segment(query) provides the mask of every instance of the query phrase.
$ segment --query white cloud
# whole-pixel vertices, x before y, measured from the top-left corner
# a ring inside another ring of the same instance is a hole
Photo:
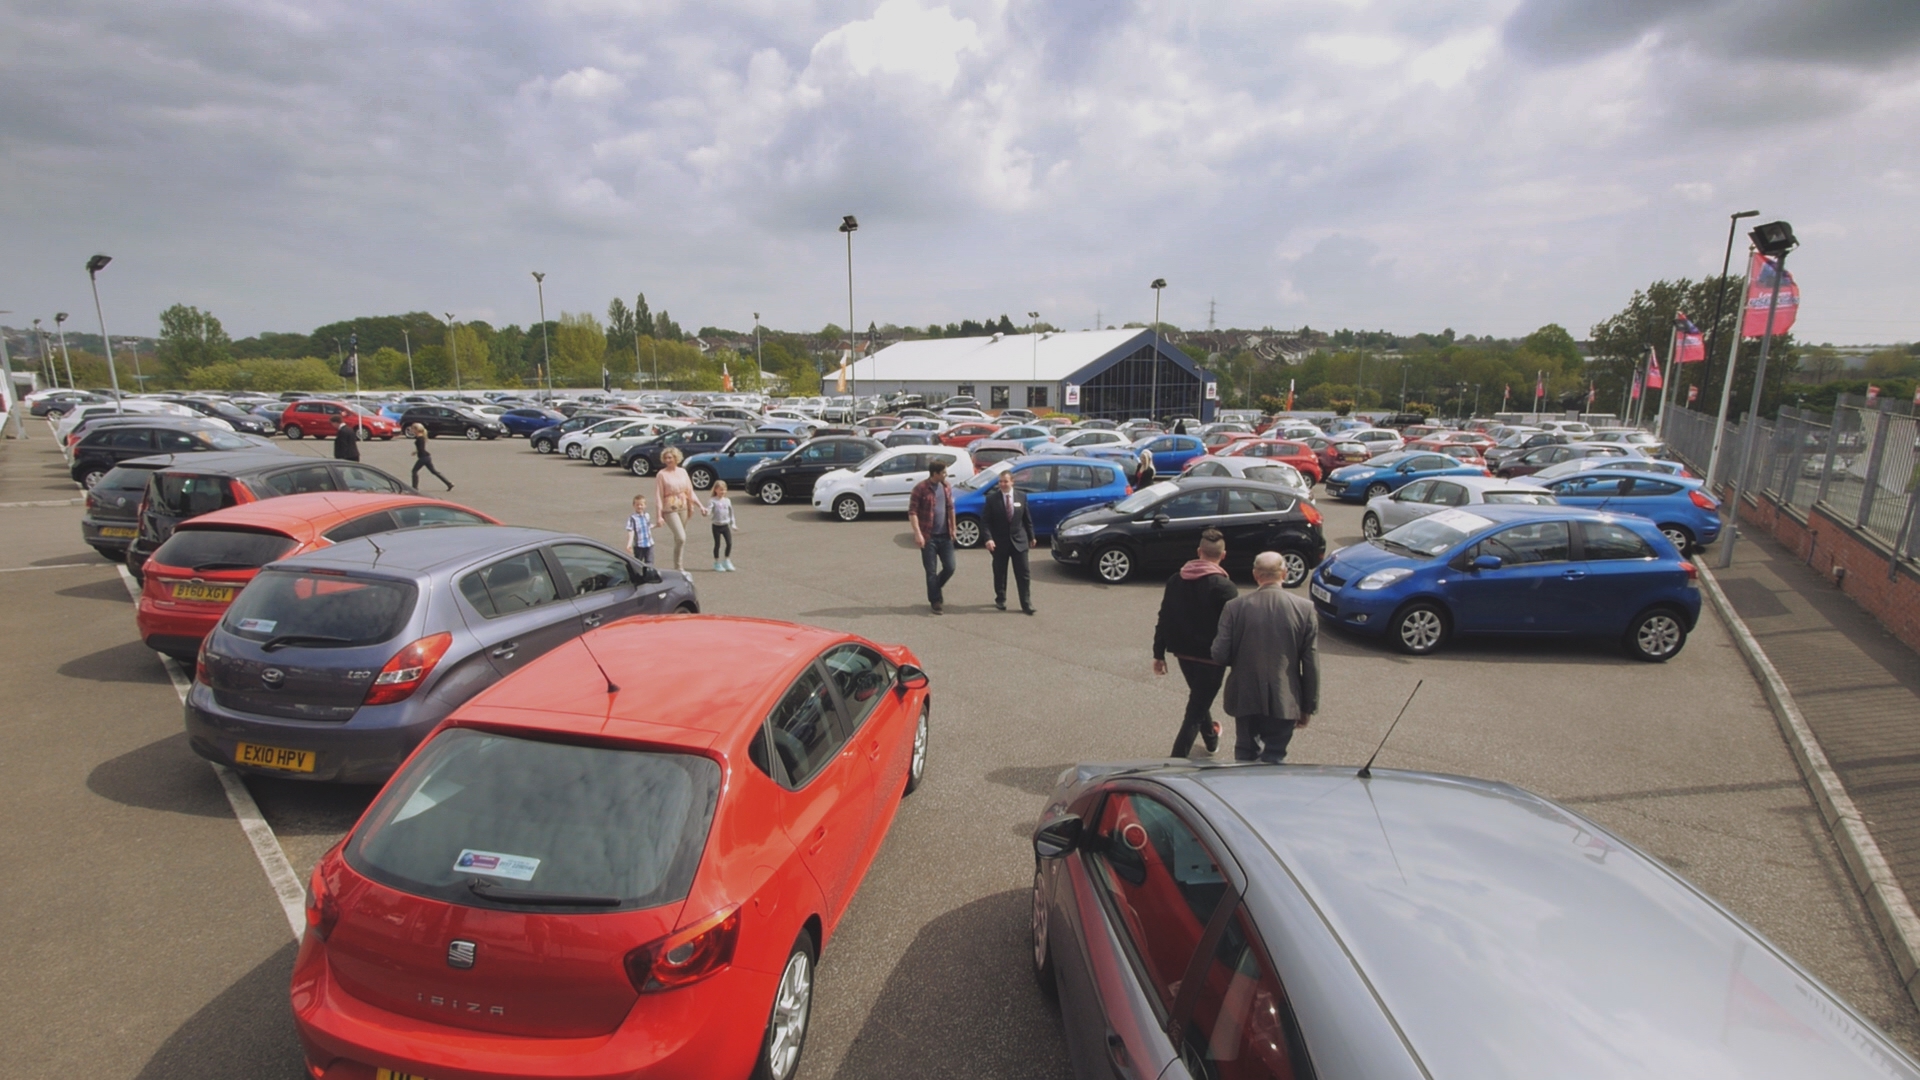
[[[884,0],[869,19],[853,21],[823,36],[812,50],[815,58],[839,56],[855,74],[864,77],[877,72],[909,76],[945,90],[951,89],[959,73],[962,53],[979,51],[982,43],[974,20],[954,17],[948,5],[923,8],[914,0]]]
[[[553,96],[583,102],[602,101],[618,95],[625,86],[623,79],[598,68],[589,66],[568,72],[552,82]]]

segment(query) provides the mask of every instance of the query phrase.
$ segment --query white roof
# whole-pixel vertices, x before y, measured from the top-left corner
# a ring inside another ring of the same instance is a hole
[[[856,362],[848,371],[849,380],[880,385],[902,382],[1057,382],[1131,342],[1151,335],[1151,329],[1076,331],[900,341]],[[836,373],[829,369],[825,377],[831,381]]]

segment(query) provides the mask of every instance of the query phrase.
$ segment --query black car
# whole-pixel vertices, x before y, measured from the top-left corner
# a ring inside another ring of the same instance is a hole
[[[747,495],[769,505],[777,504],[790,497],[810,497],[815,481],[823,474],[834,469],[852,467],[883,448],[881,443],[871,438],[837,436],[815,438],[800,445],[784,457],[759,462],[748,473],[743,485]]]
[[[1516,445],[1509,447],[1492,447],[1483,455],[1489,470],[1497,470],[1502,463],[1541,446],[1566,445],[1572,442],[1567,435],[1551,432],[1540,432],[1528,436]]]
[[[73,390],[60,390],[46,395],[35,401],[29,408],[30,415],[58,420],[74,408],[88,404],[95,404],[111,400],[87,391]]]
[[[883,446],[889,448],[910,445],[941,445],[939,437],[931,432],[916,430],[902,431],[893,429],[879,439]]]
[[[239,434],[272,435],[275,427],[254,415],[226,401],[192,398],[175,399],[176,404],[189,408],[205,416],[225,421]]]
[[[646,477],[660,470],[660,455],[669,447],[677,448],[683,461],[695,455],[720,451],[742,431],[742,427],[731,423],[706,423],[668,431],[628,449],[621,459],[621,467],[637,476]]]
[[[1249,571],[1254,556],[1265,551],[1279,551],[1286,563],[1285,587],[1299,586],[1326,553],[1320,511],[1289,488],[1235,477],[1183,477],[1152,484],[1114,503],[1079,510],[1062,519],[1055,528],[1051,549],[1054,560],[1066,566],[1091,568],[1101,580],[1115,584],[1155,568],[1175,568],[1193,558],[1203,530],[1216,528],[1226,535],[1228,570]]]
[[[576,409],[564,422],[534,431],[529,437],[529,443],[536,452],[543,454],[552,454],[558,451],[558,440],[564,435],[610,418],[616,414],[596,411],[584,411]]]
[[[241,435],[213,425],[204,419],[148,416],[137,420],[102,422],[92,426],[73,448],[70,473],[73,480],[89,490],[115,466],[123,461],[163,453],[189,453],[256,449],[256,443]]]
[[[406,409],[399,421],[403,431],[417,423],[424,427],[429,437],[446,436],[459,436],[471,440],[486,439],[491,440],[507,435],[506,427],[493,418],[451,405],[435,404],[417,404]]]
[[[174,462],[172,454],[126,460],[110,470],[87,492],[81,525],[83,540],[103,557],[120,563],[137,534],[140,505],[152,473]]]
[[[141,507],[137,533],[126,550],[126,563],[138,578],[147,557],[172,535],[174,527],[181,521],[230,506],[285,495],[333,491],[346,491],[417,494],[413,487],[378,468],[365,463],[314,458],[270,449],[252,449],[240,452],[176,456],[151,474]]]

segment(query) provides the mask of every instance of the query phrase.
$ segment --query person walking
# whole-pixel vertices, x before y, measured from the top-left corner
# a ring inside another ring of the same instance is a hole
[[[1006,610],[1007,575],[1010,564],[1016,581],[1022,611],[1029,616],[1036,614],[1031,597],[1029,555],[1035,533],[1026,496],[1016,490],[1013,473],[1009,470],[1000,474],[996,493],[985,498],[983,510],[987,549],[992,556],[992,569],[996,608]]]
[[[359,452],[360,430],[359,425],[351,417],[343,418],[337,429],[333,442],[333,455],[336,460],[361,461]]]
[[[1215,663],[1229,667],[1223,705],[1236,721],[1235,761],[1282,762],[1295,729],[1307,726],[1318,705],[1317,619],[1312,604],[1284,590],[1285,564],[1279,552],[1266,551],[1255,557],[1252,572],[1259,588],[1226,604],[1209,654]]]
[[[734,507],[728,495],[728,488],[724,481],[715,481],[711,489],[711,498],[705,509],[712,519],[714,570],[728,573],[737,570],[731,560],[734,533],[737,528],[734,513]],[[724,542],[724,558],[721,552]]]
[[[689,475],[681,466],[682,456],[678,448],[669,446],[662,451],[660,457],[661,466],[656,475],[655,501],[659,508],[660,521],[667,527],[672,539],[672,564],[674,569],[685,572],[684,555],[687,538],[687,526],[694,508],[698,507],[703,514],[707,513],[706,508],[697,502]]]
[[[1142,449],[1137,460],[1134,484],[1136,490],[1143,488],[1155,482],[1157,476],[1151,452],[1146,449]]]
[[[435,469],[432,457],[427,448],[428,433],[423,424],[415,423],[408,428],[407,433],[415,442],[415,459],[411,475],[411,484],[418,489],[420,474],[423,469],[442,481],[448,491],[453,490],[454,484]]]
[[[632,500],[632,511],[626,523],[626,547],[628,552],[648,566],[653,565],[653,550],[652,523],[648,515],[646,496],[637,493]]]
[[[955,573],[955,552],[952,534],[954,514],[954,498],[946,477],[946,461],[936,456],[930,464],[929,476],[912,489],[909,504],[909,515],[916,545],[920,550],[931,611],[935,615],[944,615],[943,588]]]
[[[1217,528],[1203,531],[1195,557],[1167,580],[1154,633],[1153,670],[1157,677],[1167,674],[1166,655],[1174,655],[1189,691],[1187,706],[1172,749],[1172,757],[1188,757],[1197,734],[1210,754],[1218,749],[1219,729],[1210,712],[1228,670],[1211,656],[1224,607],[1239,595],[1222,564],[1226,553],[1225,537]]]

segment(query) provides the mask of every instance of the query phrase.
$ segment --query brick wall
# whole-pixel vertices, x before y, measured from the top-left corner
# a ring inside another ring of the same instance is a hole
[[[1811,567],[1832,580],[1836,569],[1846,571],[1839,587],[1908,646],[1920,652],[1920,568],[1908,560],[1893,560],[1890,548],[1850,525],[1841,522],[1816,505],[1805,520],[1764,495],[1756,502],[1741,506],[1741,520],[1765,529],[1804,561],[1811,554]],[[1889,560],[1896,562],[1893,579],[1888,578]]]

